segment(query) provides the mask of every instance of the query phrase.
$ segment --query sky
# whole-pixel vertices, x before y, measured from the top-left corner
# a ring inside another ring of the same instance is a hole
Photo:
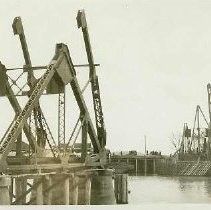
[[[114,150],[136,150],[144,153],[144,135],[146,135],[148,151],[157,150],[167,154],[172,152],[170,140],[173,133],[182,132],[184,122],[189,124],[189,128],[193,126],[196,105],[200,105],[208,119],[207,93],[206,86],[211,80],[211,2],[207,0],[202,1],[198,0],[98,0],[74,0],[0,0],[0,61],[8,68],[23,66],[24,61],[18,37],[13,35],[12,24],[14,17],[21,16],[33,66],[47,65],[53,57],[56,43],[64,43],[68,45],[74,64],[82,64],[87,63],[86,55],[81,31],[77,27],[76,16],[79,9],[85,9],[95,62],[101,65],[96,69],[99,79],[103,109],[107,133],[107,148]],[[57,96],[42,96],[41,105],[51,128],[56,137],[57,121]],[[70,133],[78,114],[75,101],[71,93],[70,87],[67,87],[68,91],[67,95],[66,116],[66,133],[67,139]],[[1,136],[8,126],[14,114],[6,98],[0,98],[1,111],[0,116]],[[88,78],[88,69],[77,69],[77,75],[82,88]],[[93,119],[93,110],[90,89],[84,95]],[[23,106],[27,99],[20,98],[20,102]]]

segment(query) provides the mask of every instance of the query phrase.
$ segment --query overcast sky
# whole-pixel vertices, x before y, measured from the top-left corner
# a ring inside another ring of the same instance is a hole
[[[207,117],[208,113],[206,85],[211,81],[211,1],[187,0],[109,0],[76,1],[67,0],[10,0],[0,0],[0,61],[8,67],[22,67],[24,62],[18,38],[13,35],[11,24],[15,16],[21,16],[33,65],[47,65],[53,57],[56,43],[62,42],[68,45],[74,64],[87,63],[81,31],[77,29],[76,18],[78,9],[85,9],[95,61],[101,65],[97,69],[100,85],[102,102],[107,132],[107,147],[113,150],[129,150],[134,149],[144,152],[144,135],[147,135],[147,149],[152,150],[160,150],[166,153],[170,152],[171,145],[169,139],[172,134],[182,131],[183,123],[187,122],[191,127],[193,123],[196,105],[200,104]],[[52,129],[56,129],[56,108],[57,102],[54,96],[46,97],[41,101]],[[8,125],[14,114],[6,99],[2,98],[0,102],[1,110],[0,125],[3,131]],[[70,135],[70,127],[73,126],[75,107],[67,104],[68,124],[66,135]],[[82,87],[86,79],[84,75],[87,70],[81,69],[77,71]],[[86,94],[86,100],[91,111],[91,97]],[[69,104],[75,103],[73,97]]]

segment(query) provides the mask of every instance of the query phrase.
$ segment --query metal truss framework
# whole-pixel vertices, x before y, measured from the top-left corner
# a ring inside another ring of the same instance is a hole
[[[2,96],[7,96],[15,112],[15,117],[0,142],[0,161],[1,171],[4,171],[4,169],[7,164],[7,157],[15,141],[21,145],[16,147],[18,155],[21,155],[22,129],[24,131],[33,154],[41,154],[47,142],[52,152],[52,153],[55,158],[60,158],[60,147],[61,143],[66,145],[65,136],[65,86],[70,85],[80,110],[80,117],[76,124],[76,128],[79,121],[81,121],[81,125],[78,130],[74,128],[73,134],[77,130],[76,139],[82,129],[82,152],[81,159],[85,162],[87,145],[87,133],[88,133],[93,146],[94,153],[97,154],[94,165],[103,167],[105,163],[105,146],[106,142],[105,137],[105,132],[102,109],[100,97],[98,80],[96,74],[95,69],[96,64],[94,64],[92,53],[90,58],[91,47],[88,39],[88,43],[85,37],[85,41],[90,70],[90,81],[92,85],[92,90],[96,122],[97,134],[96,134],[85,102],[82,94],[85,88],[81,91],[76,77],[76,73],[69,52],[68,47],[64,44],[57,44],[55,54],[49,65],[41,68],[46,67],[46,71],[41,78],[37,79],[34,77],[33,70],[37,68],[32,66],[20,16],[16,17],[13,23],[13,28],[14,34],[18,34],[21,44],[25,61],[24,70],[27,74],[27,84],[30,89],[28,92],[24,92],[25,84],[21,87],[18,87],[20,95],[27,95],[29,98],[24,108],[22,109],[18,101],[12,88],[13,85],[17,86],[16,82],[23,74],[23,73],[15,80],[11,79],[12,83],[11,86],[8,80],[7,69],[2,63],[0,66],[0,72],[3,76],[3,86],[0,91]],[[58,108],[58,144],[56,143],[50,130],[39,103],[40,96],[46,93],[43,92],[47,90],[47,94],[55,93],[59,93]],[[72,134],[67,145],[69,144],[73,136]],[[52,85],[58,88],[53,90],[52,89]],[[88,32],[86,27],[86,33],[83,35],[87,36]],[[73,143],[76,142],[74,138]]]

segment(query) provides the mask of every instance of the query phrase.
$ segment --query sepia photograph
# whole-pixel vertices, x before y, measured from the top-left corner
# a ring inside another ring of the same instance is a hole
[[[209,209],[211,202],[211,1],[207,0],[0,0],[0,208],[13,208],[17,209],[38,207],[69,209],[93,208],[118,209],[139,209],[146,210],[157,209]]]

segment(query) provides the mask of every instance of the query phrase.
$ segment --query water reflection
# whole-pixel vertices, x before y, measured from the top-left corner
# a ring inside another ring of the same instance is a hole
[[[131,192],[129,195],[129,204],[151,203],[155,203],[159,202],[166,203],[211,203],[211,177],[172,177],[150,176],[129,176],[129,181],[128,185]]]

